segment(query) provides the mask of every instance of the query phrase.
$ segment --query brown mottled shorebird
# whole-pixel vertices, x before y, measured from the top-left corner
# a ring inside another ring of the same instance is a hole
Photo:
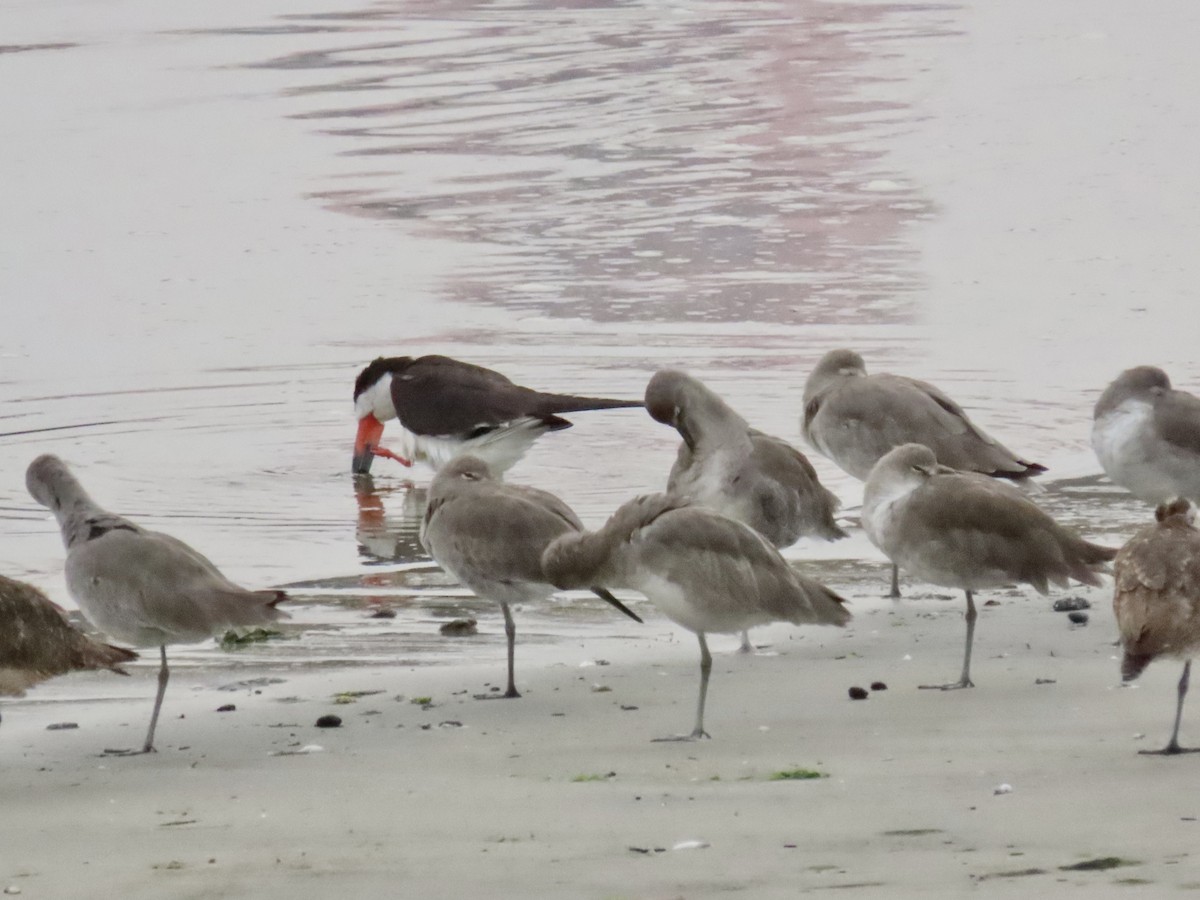
[[[358,475],[369,472],[374,456],[385,456],[410,467],[414,461],[425,461],[435,470],[460,453],[470,453],[484,460],[498,477],[517,462],[541,434],[571,427],[572,423],[559,414],[612,408],[641,407],[641,402],[548,393],[520,386],[498,372],[443,356],[432,355],[419,357],[380,357],[372,361],[356,378],[354,389],[355,413],[359,423],[351,470]],[[398,420],[403,456],[378,445],[386,420]]]
[[[1156,508],[1156,523],[1141,530],[1122,547],[1115,561],[1114,610],[1124,651],[1121,667],[1122,679],[1126,682],[1136,679],[1151,661],[1161,656],[1185,660],[1178,686],[1176,715],[1170,740],[1162,750],[1139,751],[1144,754],[1165,755],[1198,752],[1200,748],[1182,748],[1178,742],[1183,706],[1189,683],[1191,659],[1200,652],[1200,534],[1195,525],[1195,507],[1185,499],[1177,499]]]
[[[479,596],[499,602],[504,617],[507,642],[507,698],[519,697],[514,678],[515,625],[509,605],[548,598],[556,591],[541,569],[542,552],[558,536],[582,531],[583,527],[575,513],[556,495],[534,488],[497,481],[485,460],[466,454],[450,461],[438,471],[431,484],[420,538],[429,555],[446,571]],[[637,622],[642,620],[602,587],[581,584]]]
[[[629,589],[641,592],[666,616],[697,635],[700,647],[700,688],[695,723],[691,734],[663,740],[691,740],[710,737],[704,729],[703,716],[712,661],[706,640],[706,632],[733,633],[773,621],[842,626],[850,619],[841,596],[795,571],[762,535],[742,523],[672,495],[658,494],[636,498],[620,507],[602,528],[594,532],[573,532],[556,539],[546,550],[541,563],[550,581],[563,588],[600,584],[611,589]]]
[[[978,590],[1018,582],[1028,583],[1044,595],[1051,584],[1066,586],[1069,578],[1095,587],[1117,550],[1087,542],[1068,531],[1010,485],[972,473],[964,473],[939,465],[931,448],[909,443],[887,453],[872,470],[864,491],[863,524],[870,540],[896,564],[917,577],[934,584],[965,590],[967,629],[962,673],[958,682],[923,687],[950,689],[971,687],[970,666],[976,611],[973,596]]]
[[[690,500],[752,527],[777,548],[785,548],[804,536],[833,541],[847,536],[833,518],[841,501],[822,485],[810,461],[786,441],[751,428],[745,419],[699,380],[681,371],[663,370],[651,377],[645,393],[645,407],[653,419],[674,428],[683,438],[667,482],[667,492]],[[752,651],[747,633],[742,634],[742,651]]]
[[[1020,481],[1047,471],[1045,466],[1022,459],[976,426],[963,409],[938,388],[922,381],[891,374],[868,375],[862,357],[852,350],[838,349],[825,354],[805,382],[803,432],[810,445],[856,479],[865,481],[878,461],[893,448],[912,442],[932,448],[940,464],[965,472],[975,472],[992,477]],[[900,597],[897,567],[893,566],[890,597]]]
[[[65,612],[32,585],[0,575],[0,695],[21,697],[28,688],[50,678],[78,670],[106,669],[122,675],[128,675],[120,666],[137,658],[136,652],[100,642],[80,632],[68,622]]]
[[[1123,371],[1105,390],[1095,406],[1092,439],[1093,448],[1105,472],[1113,482],[1127,489],[1143,502],[1157,505],[1179,497],[1200,501],[1200,399],[1185,391],[1172,389],[1169,378],[1160,368],[1141,366]]]
[[[34,460],[26,472],[26,485],[33,498],[55,514],[67,552],[65,572],[68,589],[88,621],[106,634],[137,647],[159,646],[161,660],[155,704],[142,753],[152,752],[155,730],[169,676],[166,645],[198,642],[231,629],[265,624],[288,616],[274,607],[288,596],[281,590],[250,591],[231,582],[206,558],[186,544],[166,534],[149,531],[120,516],[108,512],[94,502],[60,459],[47,453]]]

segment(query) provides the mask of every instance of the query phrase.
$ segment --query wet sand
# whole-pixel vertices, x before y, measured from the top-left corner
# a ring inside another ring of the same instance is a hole
[[[1200,804],[1186,787],[1191,759],[1138,757],[1136,750],[1166,743],[1178,666],[1156,663],[1135,689],[1119,688],[1106,590],[1067,593],[1093,599],[1092,623],[1075,628],[1047,602],[1004,590],[989,595],[978,626],[974,690],[946,693],[916,689],[959,671],[962,601],[919,596],[900,603],[855,601],[857,617],[846,633],[779,626],[754,632],[761,655],[740,656],[735,638],[718,638],[707,721],[712,741],[652,744],[651,738],[690,729],[698,675],[696,642],[655,621],[643,633],[518,649],[520,701],[478,700],[471,695],[502,683],[502,656],[485,664],[273,671],[283,682],[230,691],[216,689],[237,677],[210,669],[182,672],[171,687],[160,729],[160,752],[150,757],[99,758],[100,748],[137,744],[150,709],[150,677],[107,703],[25,705],[5,711],[4,731],[5,881],[38,898],[76,896],[83,882],[126,897],[322,897],[335,890],[359,896],[712,897],[733,893],[774,898],[840,887],[859,896],[1028,896],[1034,891],[1109,897],[1142,883],[1153,896],[1200,884],[1194,846]],[[1129,863],[1113,870],[1077,872],[1060,868],[1107,856]],[[878,681],[888,687],[856,703],[846,689]],[[798,768],[821,773],[815,780],[772,780]],[[318,715],[341,715],[337,730],[314,728]],[[46,723],[78,720],[79,730],[46,732]],[[343,705],[333,697],[348,691],[379,691]]]
[[[717,3],[690,29],[688,9],[639,8],[601,37],[618,54],[612,98],[576,94],[572,64],[600,43],[586,26],[571,29],[559,62],[543,69],[543,42],[524,28],[570,16],[558,9],[509,9],[499,30],[461,3],[415,10],[262,1],[225,11],[135,3],[9,10],[0,61],[4,172],[17,172],[0,213],[9,253],[2,265],[0,523],[5,573],[34,581],[65,603],[57,532],[23,492],[22,470],[38,451],[61,452],[104,504],[195,543],[236,578],[256,586],[299,583],[294,640],[233,655],[182,647],[153,757],[99,758],[100,750],[139,743],[153,697],[153,665],[137,665],[132,679],[71,676],[3,706],[0,883],[37,897],[78,897],[81,887],[134,897],[373,895],[603,897],[785,896],[837,887],[864,896],[1028,896],[1032,890],[1127,896],[1198,888],[1189,759],[1140,758],[1135,751],[1167,740],[1178,668],[1156,663],[1134,689],[1119,689],[1108,590],[1064,592],[1093,600],[1091,624],[1074,629],[1041,598],[1000,591],[978,625],[975,690],[942,695],[915,688],[959,671],[962,599],[940,600],[916,584],[898,607],[880,600],[885,570],[860,534],[830,549],[803,544],[789,552],[851,599],[857,618],[844,635],[781,627],[754,632],[778,656],[739,657],[722,641],[710,693],[707,743],[650,743],[691,723],[698,674],[694,639],[653,618],[645,630],[557,605],[518,613],[520,702],[474,701],[503,674],[497,613],[468,600],[417,560],[405,473],[381,471],[377,493],[356,492],[348,477],[351,378],[377,352],[448,352],[492,365],[526,383],[634,396],[656,365],[683,365],[706,377],[761,428],[796,439],[802,377],[826,348],[854,344],[874,365],[938,382],[1010,445],[1053,469],[1044,504],[1091,535],[1116,544],[1147,512],[1097,481],[1086,438],[1091,402],[1121,366],[1155,361],[1193,390],[1200,378],[1180,327],[1193,321],[1195,169],[1183,156],[1199,125],[1189,92],[1191,6],[1178,2],[1154,17],[1121,4],[813,5],[794,32],[772,26],[780,7],[755,3],[756,25],[726,34]],[[661,484],[676,437],[633,414],[588,420],[533,451],[513,477],[561,492],[593,524],[630,493]],[[478,612],[482,636],[457,645],[436,637],[440,619]],[[535,101],[473,126],[496,84]],[[688,49],[703,38],[746,65],[745,83]],[[579,105],[593,113],[600,151],[567,125]],[[852,511],[861,487],[813,460]],[[1094,873],[1059,868],[1108,855],[1138,864]],[[637,49],[657,41],[674,63],[659,76]],[[852,703],[845,690],[878,680],[890,689]],[[805,767],[827,778],[772,782],[771,774]],[[382,602],[401,612],[391,625],[362,617]],[[344,716],[341,730],[312,727],[325,712]],[[255,678],[284,680],[230,692],[220,686]],[[495,60],[503,69],[479,90],[473,80]],[[339,691],[382,691],[338,706]],[[817,66],[798,91],[792,66]],[[470,62],[441,77],[443,58]]]

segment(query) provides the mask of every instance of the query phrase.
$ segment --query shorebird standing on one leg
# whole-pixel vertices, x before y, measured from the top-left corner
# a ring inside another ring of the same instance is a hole
[[[1046,471],[1044,466],[1020,458],[973,423],[961,407],[935,386],[919,380],[891,374],[868,375],[862,357],[854,351],[843,349],[827,352],[807,379],[804,394],[803,432],[810,445],[852,476],[865,482],[877,462],[889,451],[906,443],[918,443],[933,449],[939,463],[950,468],[1019,482]],[[893,565],[890,597],[899,598],[898,568]]]
[[[643,406],[641,402],[547,393],[520,386],[498,372],[442,356],[376,358],[358,374],[354,388],[355,413],[359,423],[351,470],[357,474],[369,473],[374,456],[386,456],[407,465],[423,460],[436,470],[459,453],[470,453],[486,461],[494,475],[500,476],[520,459],[536,439],[547,432],[570,428],[572,423],[560,414],[582,411]],[[396,419],[400,427],[401,456],[379,445],[385,421]]]
[[[851,618],[841,597],[824,586],[797,573],[761,535],[744,524],[674,496],[659,494],[636,498],[620,507],[602,528],[594,532],[568,532],[549,545],[541,561],[547,576],[555,585],[566,588],[600,584],[611,589],[631,589],[643,593],[669,618],[698,636],[701,656],[701,680],[694,728],[689,735],[674,739],[689,740],[708,737],[703,720],[712,662],[705,637],[708,632],[733,633],[773,621],[842,626]]]
[[[840,500],[822,485],[809,459],[785,441],[751,428],[745,419],[699,380],[678,370],[657,371],[646,387],[645,406],[652,418],[674,428],[683,439],[668,479],[667,492],[690,500],[752,527],[778,549],[792,545],[801,537],[817,537],[831,542],[848,536],[833,520]],[[742,636],[742,652],[752,651],[746,632]]]
[[[127,676],[121,665],[138,657],[133,651],[100,642],[84,634],[69,624],[64,611],[33,586],[0,575],[0,695],[22,697],[25,690],[46,679],[77,670],[105,669]]]
[[[1200,752],[1200,748],[1182,748],[1178,742],[1184,701],[1188,688],[1192,658],[1200,652],[1200,534],[1195,525],[1195,508],[1186,500],[1178,499],[1159,506],[1156,511],[1156,524],[1145,527],[1122,547],[1115,561],[1114,610],[1124,651],[1121,669],[1123,682],[1135,680],[1150,662],[1161,656],[1183,659],[1184,665],[1178,685],[1176,715],[1170,740],[1164,749],[1140,753],[1168,755]]]
[[[558,536],[582,531],[583,526],[576,515],[562,500],[549,492],[496,480],[486,462],[470,454],[453,459],[438,472],[431,483],[420,541],[435,562],[479,596],[499,602],[504,618],[507,643],[507,685],[504,698],[519,697],[514,678],[515,625],[510,608],[511,604],[548,598],[557,590],[541,570],[541,556],[546,547]],[[582,584],[638,623],[641,619],[601,587]]]
[[[951,684],[923,686],[950,689],[972,687],[970,667],[976,612],[973,594],[980,589],[1024,581],[1045,595],[1050,584],[1065,586],[1070,578],[1095,587],[1100,584],[1098,573],[1107,571],[1105,563],[1116,555],[1117,550],[1087,542],[1056,523],[1051,517],[1009,485],[976,474],[959,472],[939,465],[933,451],[921,444],[906,444],[886,454],[873,469],[866,483],[862,522],[870,540],[901,568],[933,584],[964,590],[967,604],[964,660],[960,680]]]
[[[206,558],[186,544],[166,534],[149,531],[120,516],[108,512],[94,502],[60,459],[48,454],[36,458],[27,469],[26,483],[31,496],[55,514],[67,552],[65,572],[68,589],[87,619],[101,631],[137,647],[158,646],[161,661],[154,709],[141,753],[153,752],[155,730],[169,676],[166,648],[169,644],[199,642],[230,629],[265,624],[287,616],[275,606],[288,597],[282,590],[249,591],[231,582]]]

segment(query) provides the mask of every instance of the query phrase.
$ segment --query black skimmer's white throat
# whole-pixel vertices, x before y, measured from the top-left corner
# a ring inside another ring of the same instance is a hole
[[[548,491],[497,481],[486,462],[473,455],[459,455],[438,471],[431,484],[420,540],[431,557],[445,570],[480,597],[498,602],[503,612],[507,644],[507,686],[504,697],[519,697],[514,678],[515,627],[510,604],[549,598],[557,590],[541,570],[542,554],[551,541],[564,534],[582,532],[582,523],[566,503]],[[643,621],[603,588],[582,584],[635,621]]]
[[[1178,497],[1200,501],[1200,399],[1185,391],[1172,389],[1168,376],[1159,367],[1141,366],[1124,371],[1106,389],[1095,406],[1092,439],[1093,448],[1105,472],[1113,482],[1125,488],[1144,502],[1157,505]]]
[[[972,687],[970,667],[976,612],[973,595],[979,590],[1019,582],[1028,583],[1044,595],[1051,584],[1066,587],[1069,578],[1095,587],[1117,550],[1087,542],[1061,526],[1012,485],[974,473],[965,473],[939,465],[932,449],[918,444],[906,444],[887,453],[876,465],[866,482],[862,519],[867,536],[892,562],[911,574],[933,584],[965,590],[967,628],[963,667],[958,683],[924,686],[945,689]]]
[[[519,460],[538,437],[547,432],[568,428],[573,424],[560,414],[582,411],[643,406],[641,402],[540,392],[516,384],[498,372],[443,356],[375,358],[357,377],[354,389],[355,414],[359,422],[351,471],[359,475],[369,472],[374,456],[385,456],[407,465],[423,460],[436,470],[461,453],[471,453],[487,462],[492,473],[499,476]],[[400,454],[379,446],[385,422],[396,418],[400,427]]]
[[[156,726],[169,676],[165,646],[170,644],[199,642],[228,630],[270,623],[288,615],[274,607],[288,596],[281,590],[250,591],[230,582],[206,557],[176,538],[144,529],[127,519],[106,511],[93,501],[60,458],[47,454],[36,458],[27,469],[26,482],[30,494],[56,516],[67,552],[65,573],[68,589],[87,619],[101,631],[135,647],[159,646],[161,659],[156,700],[142,752],[152,752]]]
[[[960,406],[934,385],[921,381],[887,373],[868,375],[862,356],[846,348],[828,352],[819,362],[805,383],[802,429],[809,444],[854,478],[865,481],[878,461],[895,447],[914,442],[931,448],[942,466],[1019,482],[1047,471],[1045,466],[1022,459],[976,426]],[[894,567],[891,596],[899,598],[898,575]]]

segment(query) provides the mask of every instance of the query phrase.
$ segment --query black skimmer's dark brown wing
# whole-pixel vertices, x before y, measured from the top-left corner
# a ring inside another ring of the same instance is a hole
[[[378,445],[384,422],[395,417],[402,428],[403,463],[422,458],[436,468],[465,450],[483,457],[494,471],[502,472],[515,463],[541,433],[571,427],[561,413],[642,406],[643,402],[541,392],[517,384],[493,370],[437,355],[433,356],[377,358],[360,373],[355,384],[355,404],[359,425],[353,464],[354,473],[368,473],[374,455],[396,456]]]

